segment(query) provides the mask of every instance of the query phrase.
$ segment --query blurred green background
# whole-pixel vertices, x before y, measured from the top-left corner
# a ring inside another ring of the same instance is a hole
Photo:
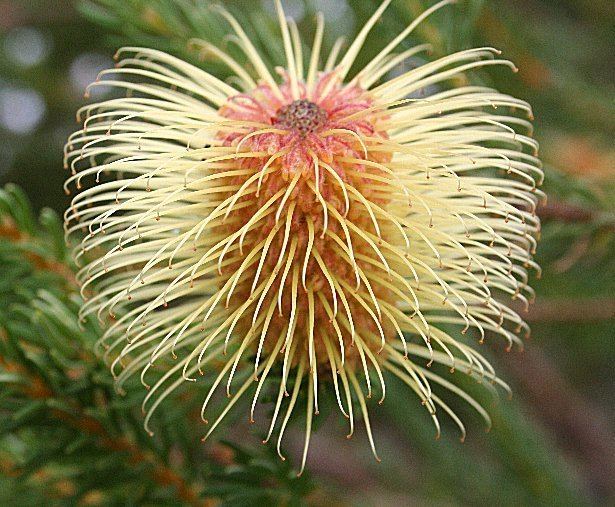
[[[362,436],[351,443],[324,427],[314,435],[309,466],[319,486],[312,503],[350,505],[615,505],[615,150],[613,144],[615,129],[615,2],[610,0],[466,0],[437,14],[421,27],[410,42],[427,41],[434,45],[434,57],[471,46],[494,46],[519,67],[519,74],[485,70],[470,79],[490,83],[533,104],[536,119],[535,130],[545,165],[548,204],[539,210],[545,226],[537,258],[545,272],[535,283],[539,299],[526,316],[534,331],[525,352],[505,354],[501,345],[488,352],[504,378],[512,384],[515,398],[493,405],[494,429],[485,435],[476,417],[468,415],[469,436],[465,444],[460,444],[452,427],[445,427],[445,436],[436,443],[426,415],[393,383],[383,409],[373,411],[382,464],[374,464]],[[194,36],[222,39],[224,28],[212,26],[206,10],[197,10],[203,18],[191,18],[191,0],[0,0],[0,183],[13,182],[23,187],[37,209],[48,206],[61,212],[68,201],[63,192],[62,147],[66,138],[76,126],[74,112],[84,103],[83,90],[101,70],[113,65],[112,55],[120,44],[137,43],[171,51],[192,60],[185,41]],[[329,46],[338,35],[353,33],[377,6],[377,0],[285,0],[286,11],[310,34],[315,10],[325,11]],[[394,0],[364,51],[363,62],[433,1],[423,0]],[[266,43],[272,1],[225,1],[242,15],[273,61],[277,52]]]

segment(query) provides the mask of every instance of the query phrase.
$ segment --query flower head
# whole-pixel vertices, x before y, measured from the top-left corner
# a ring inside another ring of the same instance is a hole
[[[337,44],[323,66],[319,65],[324,21],[319,17],[311,53],[305,62],[297,30],[277,2],[286,66],[275,79],[236,20],[222,9],[253,72],[210,43],[195,41],[197,48],[222,60],[236,75],[234,86],[168,54],[145,48],[124,48],[113,78],[93,83],[125,90],[127,95],[84,107],[84,127],[69,138],[65,158],[72,171],[66,187],[93,178],[97,183],[78,193],[66,215],[67,234],[87,232],[74,256],[86,263],[79,273],[84,295],[83,316],[95,313],[110,325],[101,340],[119,386],[136,374],[149,390],[144,401],[145,427],[161,401],[186,381],[203,385],[202,420],[207,420],[213,393],[225,382],[229,401],[209,426],[207,437],[248,388],[252,390],[251,420],[260,395],[274,382],[274,408],[266,441],[276,433],[278,447],[301,392],[306,392],[306,436],[303,469],[319,393],[331,390],[353,434],[356,414],[361,413],[375,455],[367,405],[374,392],[381,403],[386,393],[385,377],[393,374],[406,383],[430,413],[438,430],[440,412],[450,415],[465,435],[464,425],[431,386],[456,393],[490,421],[481,405],[437,369],[438,364],[473,378],[506,386],[471,343],[501,336],[511,348],[527,325],[505,302],[505,296],[527,302],[533,295],[526,282],[540,225],[535,210],[542,175],[529,121],[531,110],[525,102],[480,86],[445,87],[450,78],[487,64],[514,67],[490,47],[461,51],[386,80],[389,70],[427,48],[422,45],[396,53],[397,48],[423,19],[450,1],[441,1],[416,19],[359,72],[350,76],[350,70],[370,30],[391,1],[384,1],[340,58]],[[427,86],[439,88],[431,96],[415,98]]]

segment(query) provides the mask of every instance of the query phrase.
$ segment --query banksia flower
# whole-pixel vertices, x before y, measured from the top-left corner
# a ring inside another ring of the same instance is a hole
[[[302,470],[320,394],[331,391],[353,434],[357,414],[364,422],[372,449],[376,453],[368,416],[368,399],[385,400],[387,375],[400,377],[429,412],[439,433],[439,413],[450,416],[465,435],[464,423],[436,392],[445,389],[463,398],[489,422],[487,413],[445,370],[506,387],[474,344],[501,337],[510,349],[529,328],[505,300],[530,301],[527,268],[539,268],[531,258],[540,226],[535,211],[542,175],[530,124],[531,110],[527,103],[482,86],[447,87],[451,79],[473,69],[493,65],[516,68],[491,48],[467,49],[386,79],[392,69],[427,48],[425,44],[398,52],[398,47],[424,18],[451,1],[445,0],[428,9],[394,39],[365,67],[352,75],[350,71],[369,33],[391,1],[384,1],[342,55],[340,43],[321,59],[324,20],[319,16],[310,55],[306,55],[295,24],[286,18],[278,0],[277,6],[286,66],[272,74],[235,18],[218,7],[250,65],[239,64],[231,55],[205,41],[194,41],[195,48],[227,65],[236,77],[226,82],[168,54],[145,48],[123,48],[117,67],[91,86],[112,86],[127,94],[82,108],[83,128],[71,136],[66,148],[67,189],[91,181],[96,183],[77,194],[66,214],[67,235],[85,235],[75,251],[84,298],[82,317],[94,313],[109,325],[101,341],[120,390],[127,379],[137,374],[148,391],[143,403],[146,427],[161,402],[185,382],[203,391],[202,419],[209,422],[206,439],[245,392],[251,390],[250,420],[262,392],[273,392],[272,415],[266,440],[277,437],[278,452],[290,417],[299,402],[305,403],[306,436]],[[225,390],[229,400],[213,420],[209,412],[215,391]]]

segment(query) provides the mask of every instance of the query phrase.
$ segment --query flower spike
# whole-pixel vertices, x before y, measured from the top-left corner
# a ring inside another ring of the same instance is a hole
[[[114,78],[92,84],[120,89],[127,95],[87,106],[78,113],[85,126],[70,137],[65,149],[65,165],[72,170],[65,186],[80,189],[65,215],[67,237],[80,239],[73,256],[83,265],[78,275],[84,294],[93,294],[82,306],[81,317],[94,314],[109,324],[97,347],[109,358],[119,391],[129,377],[138,376],[148,391],[143,402],[146,431],[161,402],[182,386],[202,384],[207,388],[201,415],[204,422],[215,409],[210,402],[222,384],[229,400],[214,416],[204,438],[208,438],[244,393],[252,392],[250,421],[261,394],[273,387],[275,406],[265,443],[275,434],[281,459],[283,437],[295,407],[305,405],[305,438],[299,475],[307,464],[310,434],[323,391],[331,391],[353,435],[356,415],[363,419],[373,454],[379,461],[368,413],[373,399],[385,404],[386,376],[398,376],[426,409],[439,436],[441,414],[450,416],[464,439],[467,428],[436,391],[447,390],[469,404],[490,424],[486,410],[454,381],[463,374],[493,390],[492,383],[508,389],[472,343],[500,338],[509,346],[522,343],[517,333],[530,331],[519,315],[508,306],[505,299],[533,300],[527,269],[539,269],[532,258],[541,226],[535,212],[543,176],[531,130],[531,108],[527,103],[483,86],[449,87],[457,75],[490,65],[517,68],[491,47],[461,51],[387,79],[392,69],[428,45],[394,52],[421,21],[455,0],[441,0],[418,17],[359,72],[350,72],[370,31],[392,1],[383,1],[343,54],[339,40],[326,58],[321,55],[325,19],[319,14],[307,64],[297,26],[285,16],[281,0],[275,0],[286,67],[277,74],[266,65],[240,24],[223,7],[214,8],[229,24],[249,66],[206,41],[190,41],[203,58],[215,57],[237,76],[227,82],[161,51],[130,47],[119,50],[117,68],[104,73]],[[413,95],[428,88],[434,92],[419,99]]]

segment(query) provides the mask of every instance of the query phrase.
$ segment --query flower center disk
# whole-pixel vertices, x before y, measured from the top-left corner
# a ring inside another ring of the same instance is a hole
[[[279,109],[274,120],[274,125],[291,130],[304,137],[321,129],[327,123],[327,113],[315,103],[305,99],[299,99]]]

